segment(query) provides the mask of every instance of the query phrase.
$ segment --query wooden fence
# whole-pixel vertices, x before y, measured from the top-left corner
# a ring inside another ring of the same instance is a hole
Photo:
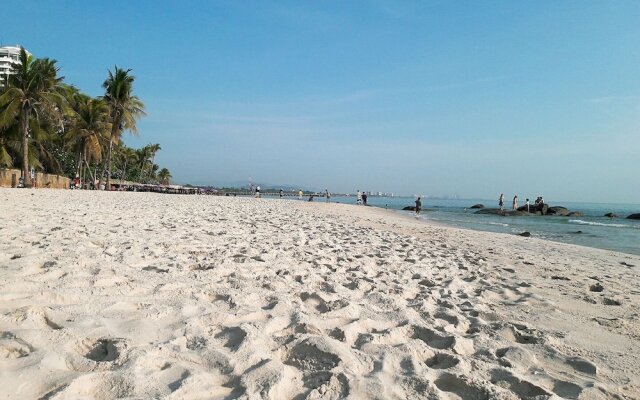
[[[69,178],[62,176],[37,172],[36,175],[36,187],[39,188],[65,189],[69,189],[71,181]],[[0,169],[0,187],[17,187],[21,175],[21,171],[16,169]]]

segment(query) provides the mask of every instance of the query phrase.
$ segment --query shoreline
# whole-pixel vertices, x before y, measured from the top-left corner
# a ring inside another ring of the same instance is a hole
[[[461,230],[467,232],[478,232],[493,235],[512,237],[520,237],[520,233],[515,233],[499,232],[477,228],[462,226],[457,226],[452,223],[447,223],[447,221],[430,219],[426,211],[421,214],[425,217],[415,218],[415,212],[396,209],[386,208],[375,205],[372,205],[368,208],[389,212],[389,215],[397,215],[415,222],[422,222],[432,226],[456,230]],[[535,236],[521,238],[533,241],[542,241],[546,243],[558,244],[593,250],[597,250],[615,253],[621,255],[625,255],[640,256],[640,253],[626,252],[618,250],[592,246],[574,243]],[[339,204],[347,206],[363,207],[355,204],[336,202],[330,204]],[[561,217],[548,216],[544,218],[563,218]],[[540,216],[531,218],[541,218]],[[527,232],[523,230],[522,232]]]
[[[613,255],[621,257],[630,256],[637,258],[640,257],[640,254],[629,253],[597,247],[594,247],[571,243],[556,241],[550,239],[537,237],[523,237],[515,233],[495,232],[485,230],[454,226],[438,220],[434,220],[426,218],[415,218],[411,212],[407,211],[392,209],[386,209],[376,206],[372,206],[364,209],[372,209],[383,212],[386,217],[397,217],[408,222],[418,224],[417,229],[419,229],[419,224],[424,224],[431,228],[440,228],[454,232],[459,231],[463,233],[478,233],[483,236],[486,234],[499,237],[520,240],[526,240],[564,247],[566,246],[576,251],[584,250],[602,252],[604,257],[608,253],[613,253],[607,255]],[[362,206],[340,203],[329,203],[332,204],[337,204],[349,207],[354,207],[361,208]]]
[[[0,396],[21,398],[136,397],[274,398],[445,398],[511,399],[520,398],[636,398],[640,396],[640,256],[517,236],[441,226],[390,210],[334,203],[273,201],[230,197],[70,191],[23,191],[0,189],[5,215],[0,222],[0,341]]]

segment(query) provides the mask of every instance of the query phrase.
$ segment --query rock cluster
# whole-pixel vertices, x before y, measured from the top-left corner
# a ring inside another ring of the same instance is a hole
[[[527,213],[527,206],[521,206],[516,209],[518,210],[503,210],[495,208],[483,208],[477,211],[476,214],[488,214],[506,216],[540,215],[564,216],[571,217],[582,217],[584,213],[577,211],[571,211],[566,208],[561,206],[551,206],[545,204],[537,205],[529,205],[529,210]]]

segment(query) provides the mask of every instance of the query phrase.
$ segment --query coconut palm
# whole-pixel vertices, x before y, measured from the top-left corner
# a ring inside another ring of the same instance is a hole
[[[8,80],[8,86],[0,98],[0,129],[6,129],[17,123],[21,138],[22,175],[26,185],[30,185],[29,164],[30,166],[29,141],[33,130],[39,128],[39,124],[46,116],[52,121],[62,122],[62,113],[64,109],[64,98],[61,94],[61,83],[63,78],[58,76],[58,69],[55,65],[56,61],[45,58],[36,60],[21,47],[19,62],[12,65],[12,73]],[[62,124],[58,127],[62,130]]]
[[[130,75],[131,69],[125,70],[116,66],[113,72],[109,71],[109,77],[104,81],[103,86],[105,93],[103,97],[109,108],[109,121],[111,128],[108,144],[107,156],[101,176],[100,184],[106,173],[106,187],[110,190],[111,167],[112,153],[114,144],[119,144],[121,136],[123,131],[128,130],[133,134],[137,134],[137,128],[136,123],[139,118],[145,114],[144,109],[144,104],[133,93],[133,88],[134,76]]]
[[[167,185],[169,184],[172,177],[169,170],[167,168],[163,168],[158,172],[157,176],[159,180],[160,183],[163,184]]]
[[[12,143],[11,139],[8,134],[3,134],[3,132],[0,132],[0,167],[9,167],[9,168],[13,166],[13,158],[10,153],[11,151]]]
[[[99,162],[103,160],[103,147],[107,142],[110,129],[110,125],[108,121],[109,114],[108,113],[109,109],[106,103],[101,99],[95,99],[80,93],[75,93],[70,102],[75,114],[68,122],[69,128],[64,137],[66,141],[66,147],[75,153],[77,162],[76,173],[81,175],[85,168],[89,166],[92,161]],[[91,167],[88,172],[91,173]]]
[[[20,151],[21,141],[18,123],[7,127],[0,128],[0,167],[13,167],[15,158],[14,155]]]
[[[142,159],[142,162],[140,174],[140,178],[141,182],[149,181],[152,176],[154,163],[156,154],[161,148],[160,144],[149,144],[143,148],[144,152],[145,158]],[[149,165],[147,173],[145,175],[146,164]]]
[[[121,180],[135,181],[137,172],[138,171],[136,167],[139,163],[139,159],[137,151],[135,149],[122,145],[114,155],[115,164],[114,169],[117,170],[116,176],[119,176]]]
[[[145,167],[150,161],[152,156],[152,152],[151,145],[146,145],[141,148],[136,150],[138,160],[137,162],[138,164],[137,181],[144,183],[143,178]]]

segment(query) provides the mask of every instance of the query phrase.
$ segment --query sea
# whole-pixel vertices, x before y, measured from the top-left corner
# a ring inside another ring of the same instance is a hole
[[[444,225],[482,231],[516,234],[528,232],[534,237],[553,241],[640,255],[640,220],[631,220],[625,219],[629,214],[640,213],[640,205],[626,204],[560,202],[546,201],[551,206],[563,206],[572,211],[579,211],[584,215],[580,217],[541,216],[515,216],[511,217],[494,215],[478,214],[470,207],[475,204],[482,204],[489,208],[497,208],[497,200],[475,199],[426,199],[422,199],[423,212],[420,218],[437,222]],[[401,210],[405,207],[415,205],[413,197],[390,197],[368,196],[368,205],[394,210],[411,215],[416,213]],[[356,200],[355,196],[347,197],[332,197],[332,202],[355,204]],[[607,213],[615,213],[619,218],[603,217]],[[322,197],[315,201],[325,201]]]

